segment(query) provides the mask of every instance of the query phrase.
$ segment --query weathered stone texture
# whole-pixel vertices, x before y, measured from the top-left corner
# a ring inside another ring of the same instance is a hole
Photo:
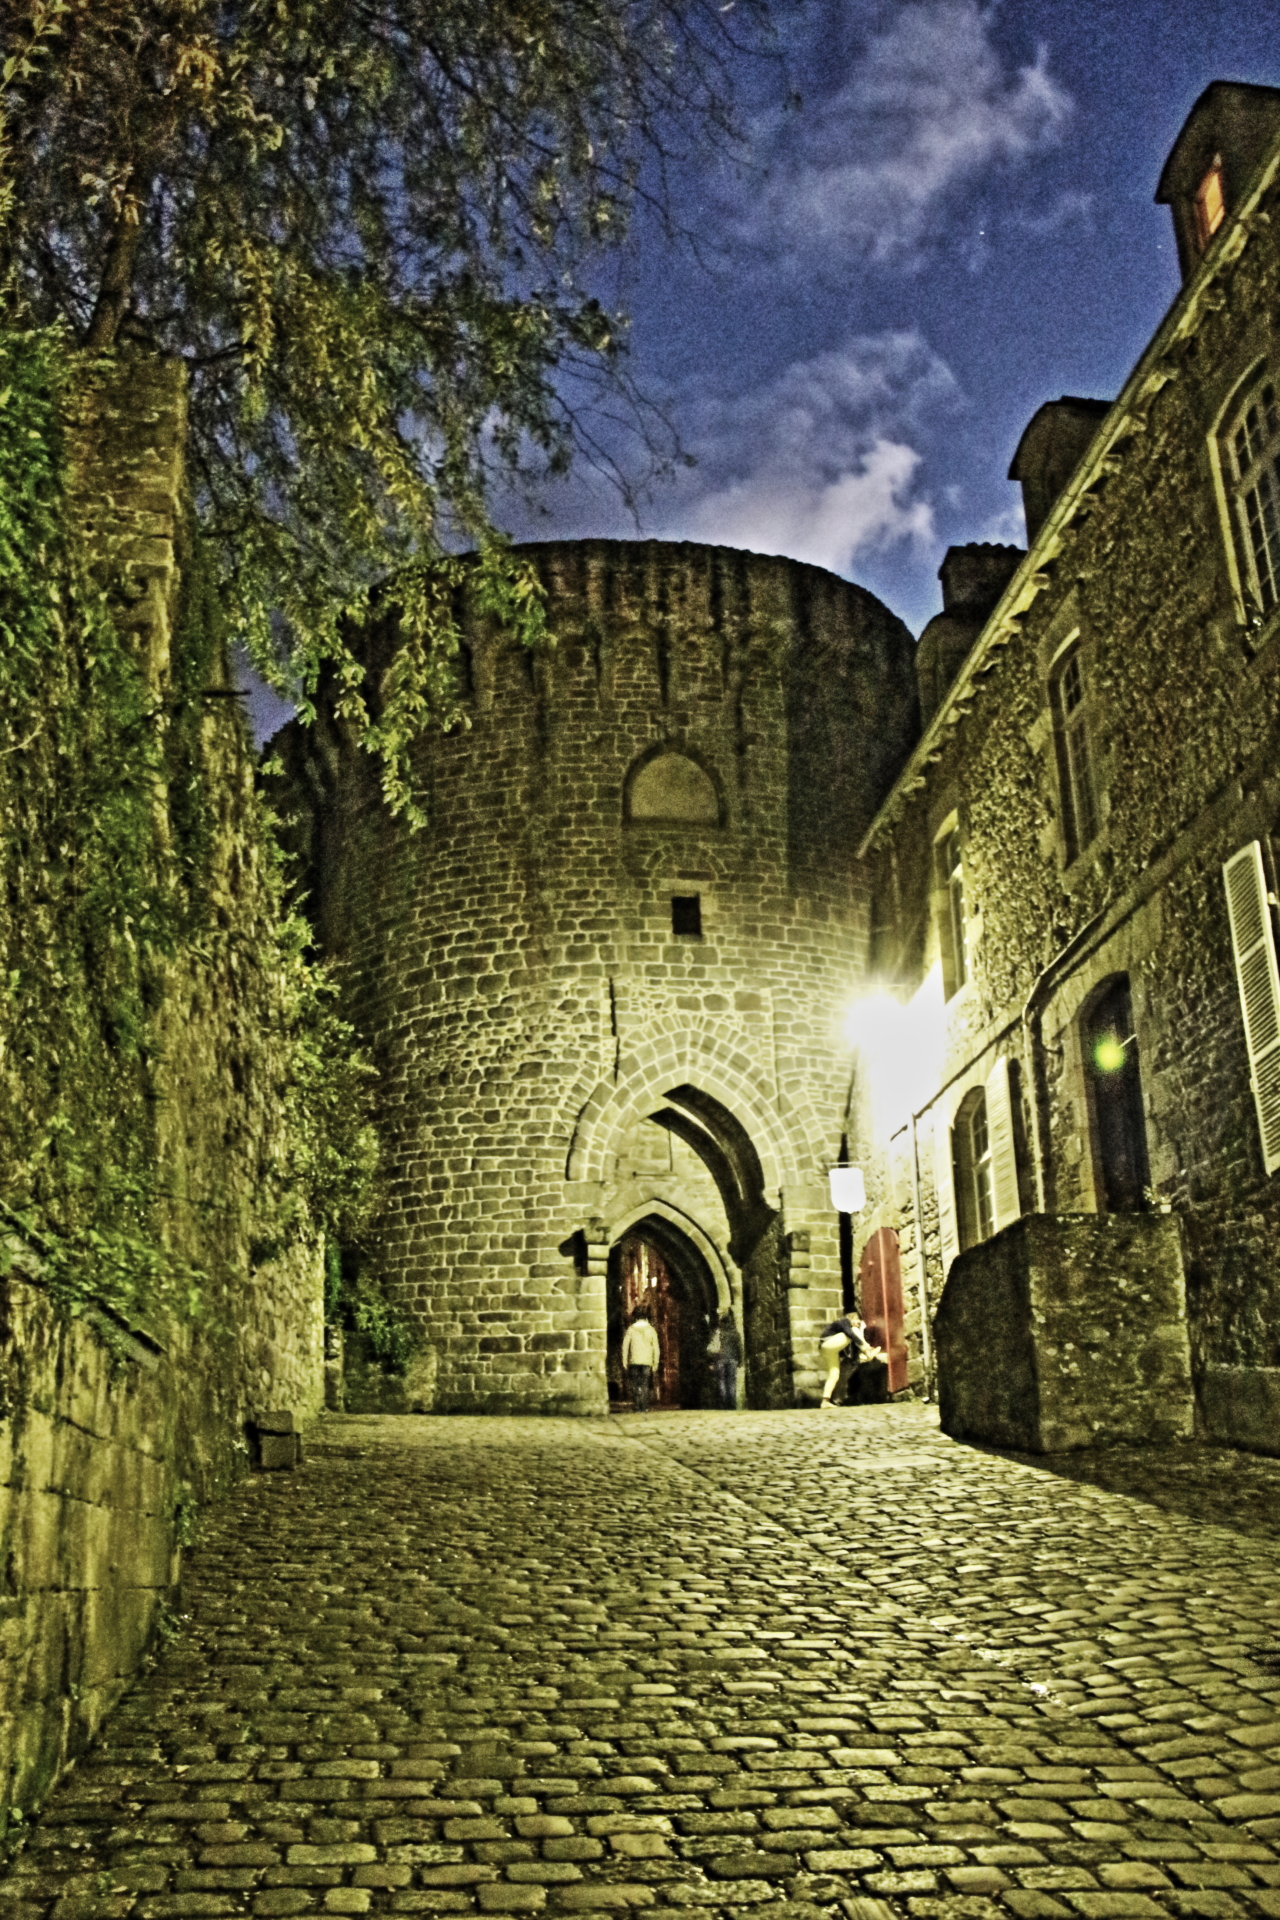
[[[202,882],[207,910],[199,941],[150,956],[150,1023],[141,1067],[151,1113],[158,1237],[202,1279],[203,1315],[182,1325],[160,1311],[135,1328],[94,1304],[70,1320],[39,1283],[39,1264],[10,1232],[20,1262],[0,1284],[0,1836],[14,1808],[29,1812],[63,1763],[87,1743],[137,1667],[201,1512],[246,1465],[245,1421],[261,1409],[285,1405],[305,1419],[323,1400],[322,1286],[318,1251],[305,1229],[291,1235],[264,1224],[264,1192],[280,1176],[286,1145],[281,1100],[286,1061],[272,976],[274,909],[248,742],[232,699],[211,698],[194,730],[187,774],[201,782],[205,801]],[[184,563],[183,476],[184,388],[181,368],[130,356],[97,377],[82,399],[74,440],[75,499],[114,606],[137,641],[162,712],[174,693],[172,651]],[[39,968],[56,948],[38,900],[22,928],[25,965]],[[171,836],[174,795],[158,788],[156,832],[163,847]],[[12,1100],[21,1033],[3,1035],[7,1099]],[[104,1095],[95,1122],[108,1141],[120,1117]],[[57,850],[37,844],[24,848],[28,892],[33,869]],[[214,656],[210,685],[227,691],[226,665]],[[90,1008],[105,1027],[110,1006]]]
[[[309,798],[314,906],[324,946],[342,960],[352,1013],[381,1065],[390,1195],[377,1260],[393,1296],[414,1312],[430,1354],[428,1408],[604,1410],[603,1278],[576,1271],[571,1240],[601,1219],[604,1250],[657,1199],[718,1248],[723,1305],[739,1294],[744,1260],[753,1274],[739,1303],[770,1349],[748,1336],[747,1377],[752,1398],[788,1399],[814,1363],[801,1348],[840,1295],[835,1218],[816,1188],[841,1139],[848,1067],[841,1015],[865,962],[866,900],[853,878],[855,846],[915,730],[910,635],[870,594],[813,568],[711,548],[595,542],[528,549],[546,586],[556,646],[531,657],[506,635],[467,623],[468,730],[422,743],[418,765],[431,825],[416,836],[391,820],[341,730],[291,744],[295,789]],[[625,817],[628,774],[660,748],[691,756],[714,783],[721,824]],[[693,1175],[639,1165],[629,1143],[652,1114],[703,1155]],[[788,1289],[760,1238],[773,1218],[812,1235],[807,1288]],[[672,896],[700,896],[702,938],[673,934]]]
[[[1169,1216],[1091,1215],[1066,1218],[1029,1216],[962,1254],[952,1265],[935,1319],[940,1412],[943,1431],[956,1438],[1040,1452],[1119,1444],[1160,1444],[1193,1436],[1194,1412],[1179,1229]]]
[[[1210,1363],[1204,1368],[1200,1383],[1200,1403],[1208,1438],[1237,1445],[1261,1454],[1280,1455],[1280,1368],[1234,1367]]]
[[[1280,200],[1273,189],[1176,305],[1102,429],[1111,450],[1080,501],[1046,525],[991,628],[997,639],[889,803],[876,829],[871,886],[882,907],[875,971],[910,988],[938,957],[933,843],[953,813],[962,833],[971,981],[951,1000],[940,1084],[951,1087],[922,1118],[924,1206],[934,1291],[941,1277],[929,1132],[936,1112],[1006,1053],[1020,1071],[1021,1206],[1066,1215],[1102,1206],[1080,1027],[1091,1000],[1112,976],[1130,976],[1153,1186],[1184,1224],[1192,1349],[1198,1376],[1209,1366],[1271,1370],[1280,1365],[1280,1180],[1264,1175],[1222,880],[1222,861],[1254,837],[1274,847],[1280,819],[1276,713],[1280,710],[1280,620],[1246,621],[1233,592],[1229,531],[1215,474],[1216,438],[1242,384],[1275,349],[1274,317],[1280,297]],[[1073,856],[1063,809],[1063,775],[1050,698],[1052,665],[1077,632],[1085,660],[1101,830]],[[1037,1192],[1033,1152],[1037,1118],[1043,1143],[1043,1194]]]

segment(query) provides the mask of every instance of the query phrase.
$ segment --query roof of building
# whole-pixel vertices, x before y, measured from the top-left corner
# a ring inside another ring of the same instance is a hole
[[[1045,402],[1031,418],[1021,436],[1008,471],[1008,478],[1017,481],[1024,480],[1029,469],[1041,465],[1050,442],[1066,437],[1082,453],[1084,441],[1091,436],[1114,403],[1110,400],[1064,395],[1057,400]]]
[[[1102,420],[1086,452],[1029,547],[1029,551],[975,643],[936,714],[901,771],[861,843],[858,854],[865,854],[900,814],[908,795],[925,784],[927,767],[944,752],[949,736],[977,695],[993,654],[1016,637],[1024,614],[1049,584],[1071,522],[1090,491],[1105,475],[1108,463],[1123,459],[1123,445],[1145,429],[1145,414],[1159,390],[1178,374],[1171,350],[1196,332],[1205,308],[1222,304],[1217,278],[1234,264],[1248,242],[1253,226],[1268,219],[1260,204],[1280,177],[1280,122],[1247,193],[1230,212],[1176,298],[1113,405]]]
[[[1232,150],[1244,171],[1253,171],[1280,130],[1280,88],[1221,80],[1212,82],[1200,95],[1187,117],[1162,170],[1154,198],[1158,204],[1171,204],[1175,199],[1194,194],[1219,150]]]

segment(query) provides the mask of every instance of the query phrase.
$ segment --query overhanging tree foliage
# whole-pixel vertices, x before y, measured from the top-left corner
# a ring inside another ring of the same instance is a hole
[[[565,370],[617,368],[620,323],[586,289],[593,260],[623,238],[637,193],[660,177],[676,143],[731,137],[727,60],[746,37],[760,38],[762,0],[352,0],[10,0],[0,24],[0,193],[5,301],[10,324],[64,324],[83,347],[107,350],[135,338],[186,359],[192,374],[191,448],[202,528],[214,544],[231,609],[261,669],[307,701],[324,661],[335,663],[345,708],[387,757],[392,804],[409,805],[404,748],[420,725],[452,718],[453,587],[469,571],[483,599],[533,640],[542,620],[537,587],[495,534],[487,506],[492,468],[536,459],[562,469],[573,449],[574,421],[556,381]],[[401,653],[375,713],[369,711],[342,632],[393,569],[404,608]],[[449,557],[469,542],[476,559]]]

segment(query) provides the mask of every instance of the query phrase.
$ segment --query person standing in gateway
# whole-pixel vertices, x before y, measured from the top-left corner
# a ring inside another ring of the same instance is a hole
[[[720,1316],[709,1342],[707,1352],[715,1383],[716,1406],[726,1409],[737,1409],[737,1374],[743,1360],[743,1346],[732,1309],[727,1309]]]
[[[642,1305],[637,1308],[631,1324],[624,1335],[621,1359],[627,1374],[629,1391],[634,1410],[641,1413],[649,1410],[654,1372],[660,1362],[660,1347],[657,1333],[652,1323],[648,1306]]]

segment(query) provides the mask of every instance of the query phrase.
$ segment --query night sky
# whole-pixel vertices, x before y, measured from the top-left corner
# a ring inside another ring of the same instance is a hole
[[[605,481],[588,470],[542,494],[540,507],[505,502],[506,523],[521,537],[607,535],[702,539],[814,561],[871,588],[917,632],[941,603],[936,570],[948,545],[973,540],[1025,541],[1019,491],[1005,476],[1022,429],[1041,402],[1064,393],[1114,397],[1177,291],[1178,279],[1170,213],[1152,202],[1162,163],[1196,97],[1216,77],[1280,85],[1280,9],[1260,0],[1012,0],[986,7],[969,0],[828,0],[790,7],[778,0],[777,16],[801,108],[787,113],[777,70],[743,64],[754,164],[742,175],[691,169],[677,179],[677,209],[697,244],[671,245],[653,220],[640,221],[620,276],[604,290],[631,309],[630,372],[667,407],[697,465],[660,484],[641,505],[639,526]],[[634,475],[643,468],[635,448],[622,456]]]
[[[1163,162],[1195,98],[1217,77],[1280,85],[1280,8],[1270,0],[926,0],[776,0],[781,60],[742,59],[737,75],[751,147],[748,166],[675,169],[673,211],[686,236],[674,241],[655,217],[642,215],[597,291],[632,316],[626,370],[642,392],[664,409],[693,465],[680,465],[629,508],[616,486],[588,464],[525,495],[498,494],[495,516],[518,539],[606,536],[705,540],[812,561],[868,586],[918,632],[941,604],[936,570],[948,545],[977,540],[1026,542],[1019,489],[1005,477],[1021,432],[1038,405],[1062,394],[1114,397],[1178,290],[1171,216],[1152,199]],[[648,463],[640,443],[597,414],[586,425],[636,487]],[[259,687],[252,704],[260,737],[289,711]]]

